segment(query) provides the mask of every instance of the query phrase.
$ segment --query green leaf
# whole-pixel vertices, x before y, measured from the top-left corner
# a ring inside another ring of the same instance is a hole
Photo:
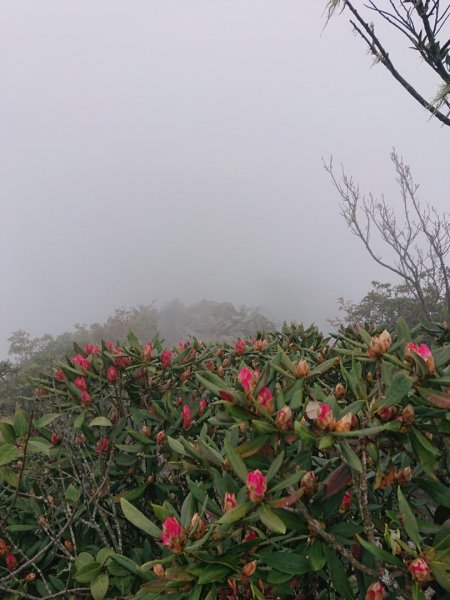
[[[0,446],[0,466],[6,465],[14,461],[19,457],[18,448],[14,445],[9,443],[5,443]]]
[[[156,538],[160,538],[162,533],[160,529],[149,519],[140,511],[125,499],[125,498],[121,498],[121,502],[120,500],[122,510],[127,520],[140,529],[149,535]]]
[[[110,419],[104,416],[98,416],[94,418],[93,418],[89,424],[89,427],[100,426],[107,427],[111,427],[114,425],[113,424]]]
[[[198,580],[198,584],[201,585],[214,582],[221,582],[225,581],[229,574],[232,572],[230,568],[222,565],[212,565],[206,567],[202,569],[202,572]]]
[[[351,469],[361,474],[363,470],[362,464],[359,458],[347,442],[343,440],[340,444],[342,454],[345,461]]]
[[[337,592],[346,600],[353,600],[354,596],[348,577],[347,572],[337,554],[333,549],[326,545],[323,545],[323,549],[325,556],[327,566],[331,581]]]
[[[326,559],[323,550],[323,545],[318,539],[314,539],[314,541],[310,544],[309,551],[307,555],[311,566],[314,571],[318,571],[322,569],[326,563]]]
[[[401,372],[395,376],[392,385],[388,389],[385,398],[376,408],[389,407],[396,404],[400,404],[407,395],[409,391],[412,387],[415,379]]]
[[[325,449],[329,447],[333,444],[334,440],[332,435],[328,434],[319,438],[318,447],[320,449]]]
[[[169,436],[167,436],[167,441],[169,446],[173,451],[182,456],[186,456],[187,453],[182,443],[178,440]]]
[[[35,423],[36,428],[43,428],[45,427],[61,416],[61,413],[49,413],[36,420]]]
[[[12,425],[8,423],[0,421],[0,432],[4,442],[14,444],[16,439],[16,435],[14,429]]]
[[[241,504],[232,509],[224,513],[222,517],[215,523],[219,524],[224,525],[233,523],[238,521],[245,517],[248,512],[254,507],[253,503],[247,502],[248,503]]]
[[[93,581],[100,573],[101,569],[101,565],[94,561],[84,566],[79,570],[76,573],[74,577],[75,580],[81,583],[89,583]]]
[[[94,558],[90,553],[86,552],[81,552],[77,557],[74,562],[74,565],[77,572],[87,565],[92,563],[94,562]]]
[[[260,507],[258,512],[260,520],[269,530],[279,534],[286,534],[286,526],[279,516],[274,513],[268,506],[263,504]]]
[[[420,547],[420,538],[418,525],[414,515],[399,485],[397,492],[400,514],[400,519],[403,524],[405,530],[409,537],[414,543],[418,547]]]
[[[10,468],[5,466],[1,468],[0,469],[0,473],[2,477],[3,477],[7,484],[13,487],[18,487],[20,479],[19,477],[19,473],[18,473],[12,468]]]
[[[230,438],[227,436],[224,442],[224,448],[232,467],[234,471],[243,482],[246,482],[248,471],[246,466],[244,462],[239,454],[237,450],[233,445]]]
[[[401,567],[403,564],[401,560],[395,556],[381,548],[367,541],[363,538],[358,535],[356,537],[362,546],[371,554],[377,558],[379,558],[385,562]]]
[[[50,452],[52,445],[44,438],[30,438],[27,445],[27,451],[31,453],[37,453],[44,454],[50,457]]]
[[[91,583],[90,587],[92,596],[94,600],[104,600],[105,597],[108,590],[109,584],[109,578],[108,574],[104,573],[100,573]]]
[[[450,592],[450,565],[448,560],[441,560],[437,559],[437,560],[430,561],[430,566],[434,577],[438,583],[446,592]]]
[[[76,488],[73,484],[69,484],[69,485],[66,490],[64,496],[66,501],[73,503],[74,503],[79,499],[80,493],[79,489]]]
[[[14,418],[14,429],[17,436],[22,437],[28,432],[30,423],[28,413],[22,409],[16,411]]]
[[[262,552],[258,553],[258,557],[266,563],[269,567],[290,575],[302,575],[308,573],[311,569],[311,567],[308,560],[304,557],[289,551],[284,552]]]
[[[439,504],[446,507],[446,508],[450,508],[450,488],[440,483],[433,481],[422,479],[418,479],[417,482],[420,487],[432,498]]]
[[[266,477],[267,483],[271,481],[273,478],[278,472],[283,463],[285,453],[282,451],[272,462],[267,472]]]

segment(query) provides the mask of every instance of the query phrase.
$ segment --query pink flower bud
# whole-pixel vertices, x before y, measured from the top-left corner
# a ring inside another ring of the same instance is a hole
[[[96,452],[98,455],[105,454],[109,451],[109,442],[108,438],[105,437],[100,440],[99,441],[96,445]]]
[[[165,440],[165,432],[163,431],[159,431],[156,435],[156,441],[158,444],[162,444]]]
[[[230,492],[226,492],[225,495],[223,509],[224,507],[224,512],[227,512],[237,506],[237,502],[235,494]]]
[[[116,368],[117,367],[112,366],[108,368],[107,373],[107,380],[110,382],[114,382],[117,380],[118,376],[118,372]]]
[[[81,396],[81,404],[86,407],[90,406],[92,403],[92,399],[91,395],[87,390],[83,390]]]
[[[228,402],[232,402],[234,399],[234,397],[232,393],[228,392],[225,390],[220,390],[219,395],[221,399]]]
[[[391,406],[389,407],[385,407],[381,408],[378,412],[378,415],[381,421],[386,422],[390,421],[395,419],[397,415],[397,411],[395,407]]]
[[[183,528],[179,523],[175,517],[168,517],[164,522],[162,526],[162,542],[171,552],[177,553],[181,552],[185,543],[186,539],[186,535]]]
[[[254,350],[257,351],[261,352],[265,350],[268,344],[267,340],[263,339],[254,339],[253,342]]]
[[[260,407],[264,409],[271,414],[273,413],[274,409],[274,405],[272,393],[268,387],[263,387],[258,394],[258,403]]]
[[[199,414],[200,416],[203,414],[207,407],[207,403],[205,399],[201,399],[199,403]]]
[[[87,389],[87,385],[86,380],[85,378],[80,376],[75,379],[73,383],[78,389],[82,391]]]
[[[85,346],[85,351],[87,355],[94,355],[99,354],[101,353],[101,349],[97,346],[93,344],[89,343],[88,342]]]
[[[258,561],[254,560],[244,565],[242,569],[242,576],[245,578],[250,577],[253,575],[256,570],[257,564],[257,562]]]
[[[428,564],[424,559],[419,557],[410,562],[407,568],[412,577],[418,582],[420,583],[428,581],[432,579],[431,570]]]
[[[340,505],[339,512],[343,513],[347,511],[350,507],[352,500],[353,494],[349,490],[345,491],[345,492]]]
[[[3,539],[0,539],[0,557],[4,556],[8,551],[8,547],[6,543]]]
[[[368,588],[365,596],[365,600],[382,600],[385,598],[386,592],[381,582],[377,581],[371,584]]]
[[[54,432],[51,435],[51,442],[53,446],[57,446],[61,444],[61,437],[58,433]]]
[[[276,426],[279,431],[285,431],[290,429],[292,425],[293,418],[292,411],[289,406],[285,405],[277,412],[275,419]]]
[[[239,355],[243,355],[245,353],[246,347],[246,343],[244,340],[240,339],[238,339],[237,341],[236,339],[234,350],[235,350],[235,354]]]
[[[77,355],[76,355],[72,358],[72,362],[80,367],[82,371],[86,371],[90,369],[91,368],[91,364],[88,359],[79,354]]]
[[[192,416],[192,412],[189,406],[185,404],[182,408],[181,419],[182,417],[182,425],[183,429],[188,430],[191,425],[193,420]]]
[[[145,361],[149,361],[151,358],[153,351],[153,349],[154,347],[152,342],[148,342],[144,347],[144,359]]]
[[[406,345],[404,353],[405,358],[409,359],[413,353],[418,356],[424,361],[427,368],[428,374],[433,374],[435,371],[435,365],[433,356],[431,351],[429,347],[425,344],[416,344],[411,342]]]
[[[266,477],[262,474],[260,470],[256,470],[248,473],[246,479],[247,493],[249,498],[251,502],[257,503],[262,501],[265,495],[267,488],[267,482]]]
[[[323,430],[333,430],[335,426],[335,419],[334,419],[331,407],[327,404],[323,403],[320,403],[318,408],[317,415],[315,419],[315,423],[318,429]]]
[[[65,380],[65,376],[63,371],[60,369],[56,370],[55,369],[54,375],[56,379],[60,381],[64,381]]]
[[[12,554],[11,553],[6,556],[5,560],[6,566],[9,571],[13,571],[17,566],[18,562],[16,557]]]
[[[240,370],[238,375],[238,379],[242,387],[246,391],[251,392],[254,388],[254,375],[250,368],[245,367]]]
[[[168,349],[165,349],[161,354],[161,366],[163,369],[167,368],[171,365],[172,357],[172,351]]]

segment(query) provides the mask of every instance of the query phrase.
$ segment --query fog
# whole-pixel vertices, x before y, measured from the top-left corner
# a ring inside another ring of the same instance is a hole
[[[73,323],[105,320],[117,307],[166,302],[176,297],[187,304],[204,298],[254,306],[277,321],[294,319],[328,328],[326,319],[337,316],[337,296],[358,300],[369,290],[372,279],[393,281],[391,275],[375,265],[340,216],[339,201],[321,162],[331,155],[359,180],[362,188],[399,202],[389,153],[394,146],[411,167],[423,200],[448,210],[450,132],[415,103],[380,65],[373,65],[361,40],[355,37],[344,15],[334,17],[325,29],[324,2],[257,0],[2,0],[0,24],[0,239],[2,291],[0,298],[0,358],[7,355],[7,336],[20,327],[37,336],[71,329]],[[433,85],[418,57],[402,51],[394,33],[393,42],[412,77],[428,90]]]

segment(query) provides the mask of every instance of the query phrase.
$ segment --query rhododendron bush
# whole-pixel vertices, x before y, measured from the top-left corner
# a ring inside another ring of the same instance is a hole
[[[168,350],[156,339],[142,344],[130,333],[128,345],[77,346],[73,357],[55,365],[53,377],[36,380],[36,397],[31,414],[18,407],[13,417],[0,419],[0,597],[5,598],[64,598],[209,599],[400,599],[450,598],[450,336],[444,327],[411,332],[401,322],[396,332],[343,329],[335,338],[325,339],[315,328],[285,327],[281,331],[231,343],[207,344],[192,339]]]

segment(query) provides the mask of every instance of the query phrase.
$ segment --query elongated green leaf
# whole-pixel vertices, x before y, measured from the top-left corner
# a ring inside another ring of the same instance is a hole
[[[175,439],[170,436],[167,436],[167,441],[169,445],[169,446],[173,451],[182,456],[185,456],[187,453],[183,445],[179,440]]]
[[[18,449],[15,445],[9,443],[5,443],[0,446],[0,466],[6,465],[16,460],[19,456]]]
[[[420,487],[439,504],[446,507],[446,508],[450,508],[450,488],[440,483],[428,480],[422,479],[418,479],[417,481]]]
[[[290,552],[259,552],[258,555],[259,559],[265,562],[269,567],[286,574],[295,575],[302,575],[309,572],[311,569],[309,562],[306,558],[297,554]]]
[[[249,502],[239,505],[232,509],[224,513],[222,517],[216,522],[219,524],[230,524],[238,521],[244,517],[254,506],[252,503]]]
[[[346,570],[338,556],[334,550],[328,546],[324,544],[323,549],[325,556],[327,566],[331,581],[337,592],[346,600],[353,600],[354,596],[348,577]]]
[[[393,405],[401,403],[402,401],[407,395],[409,391],[412,387],[414,382],[413,378],[403,373],[399,373],[394,379],[392,384],[387,390],[385,399],[378,405],[379,408],[393,406]]]
[[[268,506],[264,504],[260,506],[258,513],[261,521],[271,532],[282,534],[286,533],[286,527],[285,523],[281,520],[279,516],[274,513]]]
[[[123,497],[120,502],[123,513],[127,520],[140,529],[149,535],[156,538],[161,538],[161,530],[149,519],[140,511],[130,503]]]
[[[283,463],[285,453],[282,451],[272,462],[267,472],[266,479],[269,483],[278,472],[280,468]]]
[[[361,545],[371,554],[377,558],[381,559],[385,562],[398,566],[402,566],[402,561],[398,558],[390,553],[379,547],[367,541],[363,538],[357,534],[357,538]]]
[[[22,437],[28,432],[30,423],[28,413],[22,409],[16,411],[14,418],[14,429],[17,436]]]
[[[363,472],[362,464],[359,458],[347,442],[343,440],[340,444],[342,454],[345,461],[351,469],[359,473]]]
[[[45,415],[38,419],[35,423],[36,428],[41,428],[45,427],[61,416],[61,413],[50,413]]]
[[[248,472],[247,468],[244,462],[239,454],[237,450],[233,445],[229,437],[226,437],[224,444],[225,450],[232,467],[234,471],[241,480],[245,483]]]
[[[414,515],[409,504],[406,499],[399,485],[397,492],[399,506],[401,518],[406,532],[415,545],[418,547],[420,546],[420,538],[418,525]]]
[[[214,582],[221,582],[225,581],[227,577],[231,572],[231,568],[221,565],[212,565],[204,568],[198,580],[198,584],[201,585]]]

